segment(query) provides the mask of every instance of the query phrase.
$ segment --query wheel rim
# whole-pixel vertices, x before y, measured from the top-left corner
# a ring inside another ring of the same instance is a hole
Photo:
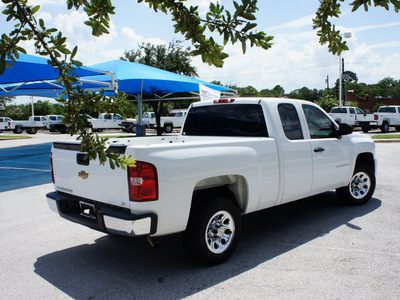
[[[355,198],[357,199],[361,199],[365,197],[368,193],[370,189],[371,185],[371,181],[370,178],[367,173],[363,172],[357,172],[353,177],[351,181],[351,183],[349,187],[351,195]]]
[[[215,254],[219,254],[224,252],[228,249],[232,242],[234,237],[235,231],[235,224],[234,220],[232,216],[229,212],[225,211],[219,211],[213,215],[207,225],[207,229],[205,235],[206,243],[208,248],[211,252]]]

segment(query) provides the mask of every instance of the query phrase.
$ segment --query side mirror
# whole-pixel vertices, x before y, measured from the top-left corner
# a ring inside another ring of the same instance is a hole
[[[350,125],[346,123],[341,123],[339,124],[339,128],[336,132],[336,136],[339,138],[344,135],[348,135],[352,133],[353,133],[353,127]]]

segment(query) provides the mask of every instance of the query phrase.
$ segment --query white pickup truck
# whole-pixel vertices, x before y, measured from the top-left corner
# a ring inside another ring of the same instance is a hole
[[[31,116],[30,115],[29,120],[19,120],[15,121],[9,118],[8,125],[6,130],[10,130],[14,132],[16,134],[21,134],[24,130],[29,134],[36,134],[38,129],[45,129],[45,124],[46,118],[43,116]]]
[[[51,132],[69,133],[69,128],[63,123],[62,122],[64,118],[64,116],[60,115],[48,115],[44,116],[46,117],[45,125],[47,129]]]
[[[400,106],[381,106],[378,110],[376,114],[375,114],[378,121],[378,125],[377,126],[381,128],[381,131],[385,133],[388,132],[390,127],[395,127],[396,131],[400,131]]]
[[[110,140],[109,152],[132,155],[137,164],[125,170],[111,168],[96,161],[86,159],[85,153],[80,152],[80,144],[76,142],[55,142],[52,148],[52,174],[55,191],[47,194],[47,200],[50,208],[66,219],[106,233],[133,236],[145,235],[151,243],[155,237],[179,232],[183,232],[184,243],[189,253],[196,259],[207,264],[221,263],[232,254],[238,243],[241,232],[241,215],[246,214],[336,189],[339,198],[348,204],[362,204],[368,201],[374,192],[376,164],[374,143],[368,136],[352,132],[352,128],[346,124],[337,125],[332,118],[316,105],[308,101],[273,98],[218,99],[212,102],[199,102],[191,105],[180,136],[167,136],[132,138]]]
[[[363,132],[367,132],[372,128],[376,128],[378,125],[377,116],[373,114],[368,114],[363,111],[357,107],[333,107],[329,114],[338,124],[345,123],[351,126],[356,127],[361,127]]]
[[[11,118],[5,117],[0,117],[0,134],[3,130],[4,131],[10,130],[9,122],[13,121],[12,120]]]
[[[186,109],[174,109],[169,112],[168,116],[163,116],[160,118],[161,126],[166,133],[170,133],[172,132],[174,128],[181,128],[188,110]],[[157,126],[156,122],[155,113],[153,112],[145,112],[143,115],[143,120],[147,125],[148,123],[148,127],[153,128]]]
[[[122,123],[127,121],[133,124],[137,124],[137,123],[136,119],[126,119],[126,121],[124,119],[121,115],[112,113],[109,114],[105,113],[101,113],[97,119],[93,118],[88,118],[88,121],[91,125],[93,132],[100,132],[104,130],[105,129],[122,129]]]

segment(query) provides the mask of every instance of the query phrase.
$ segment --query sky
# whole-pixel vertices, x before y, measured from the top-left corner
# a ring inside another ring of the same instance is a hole
[[[271,89],[277,85],[281,85],[286,93],[303,87],[322,89],[327,86],[326,79],[329,78],[328,83],[332,88],[339,75],[339,58],[328,52],[327,46],[320,46],[316,32],[312,27],[312,21],[319,4],[319,0],[309,0],[297,1],[283,0],[277,1],[261,0],[257,2],[259,10],[256,14],[259,29],[274,37],[272,48],[268,50],[248,47],[246,53],[242,53],[241,44],[226,45],[225,50],[229,55],[221,69],[203,63],[199,57],[193,58],[192,63],[197,69],[200,79],[207,81],[217,80],[226,85],[252,86],[259,90],[264,89]],[[138,4],[136,0],[124,0],[112,1],[116,8],[116,14],[111,17],[110,34],[98,38],[91,36],[91,30],[83,22],[88,18],[83,11],[67,11],[65,1],[55,0],[30,0],[31,5],[42,5],[37,17],[43,19],[48,27],[59,28],[67,38],[71,50],[77,44],[79,49],[77,57],[85,66],[120,58],[125,50],[137,49],[140,43],[167,44],[174,40],[184,40],[183,36],[174,32],[171,16],[155,12],[143,3]],[[351,38],[346,39],[350,50],[342,54],[345,61],[345,69],[356,73],[360,82],[373,84],[386,77],[400,80],[400,13],[396,14],[392,7],[388,12],[383,8],[372,7],[366,12],[361,8],[356,12],[351,12],[350,1],[345,1],[342,5],[340,18],[333,21],[341,32],[351,32]],[[9,32],[13,25],[6,22],[5,16],[0,14],[0,33]],[[199,5],[200,11],[205,12],[211,0],[189,0],[188,3]],[[232,7],[232,0],[218,1],[228,9]],[[25,46],[29,54],[34,54],[33,44],[28,42]],[[6,6],[0,3],[0,11]],[[191,46],[190,42],[185,42],[184,46]]]

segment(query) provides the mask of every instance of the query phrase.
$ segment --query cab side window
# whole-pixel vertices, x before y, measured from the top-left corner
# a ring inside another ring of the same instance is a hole
[[[355,114],[355,109],[353,108],[349,108],[350,115],[351,114]]]
[[[304,104],[302,106],[307,122],[310,134],[311,139],[328,138],[334,137],[334,125],[330,119],[319,109],[313,106]]]
[[[295,108],[292,104],[279,104],[278,109],[283,129],[286,136],[289,140],[299,140],[303,139],[303,135],[299,119],[297,112]]]

